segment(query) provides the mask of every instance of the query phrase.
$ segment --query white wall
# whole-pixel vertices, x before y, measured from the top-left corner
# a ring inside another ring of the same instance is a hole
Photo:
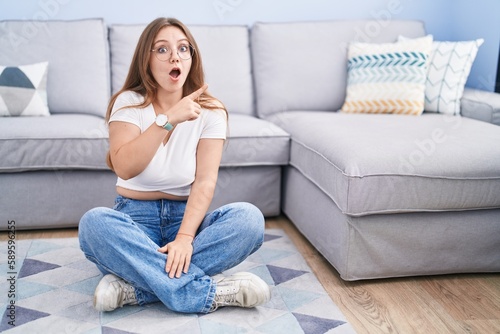
[[[424,6],[418,0],[349,0],[351,2],[335,0],[24,0],[20,1],[10,0],[0,0],[0,19],[72,19],[94,17],[104,17],[108,23],[146,23],[159,16],[171,16],[176,17],[189,24],[242,24],[251,25],[257,21],[325,20],[333,19],[360,18],[375,18],[389,12],[394,17],[432,17],[434,12],[439,12],[449,0],[425,0],[429,3]]]
[[[158,16],[168,16],[175,17],[188,24],[252,25],[256,21],[273,22],[309,21],[362,18],[379,20],[383,24],[394,19],[416,19],[424,21],[427,31],[432,34],[436,40],[458,40],[484,38],[485,42],[479,52],[467,85],[493,91],[496,71],[500,38],[500,0],[349,0],[179,0],[0,0],[0,20],[9,19],[73,19],[103,17],[108,24],[117,23],[147,23]]]

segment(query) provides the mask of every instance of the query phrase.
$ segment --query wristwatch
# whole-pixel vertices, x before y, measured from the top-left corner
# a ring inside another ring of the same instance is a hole
[[[168,116],[165,114],[158,114],[155,120],[155,123],[159,126],[169,131],[173,129],[173,125],[172,124],[168,122]]]

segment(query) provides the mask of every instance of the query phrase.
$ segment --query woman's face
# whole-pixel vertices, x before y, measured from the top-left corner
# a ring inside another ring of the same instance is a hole
[[[156,51],[151,52],[150,59],[150,66],[153,76],[160,86],[159,89],[171,93],[178,92],[182,93],[182,88],[188,76],[192,62],[190,46],[187,38],[183,32],[179,28],[172,26],[168,26],[161,29],[155,38],[152,49]]]

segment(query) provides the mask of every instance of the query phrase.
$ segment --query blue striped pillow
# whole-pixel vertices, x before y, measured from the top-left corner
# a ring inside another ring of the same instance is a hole
[[[348,78],[346,99],[340,111],[347,113],[386,113],[420,115],[424,109],[425,84],[427,74],[428,60],[432,45],[432,35],[421,38],[393,43],[383,43],[379,44],[367,43],[350,43],[348,53]]]

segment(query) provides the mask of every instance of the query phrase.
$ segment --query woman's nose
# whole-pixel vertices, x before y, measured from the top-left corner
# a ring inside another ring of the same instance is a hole
[[[180,61],[177,51],[172,50],[171,53],[170,62],[173,63],[178,62]]]

